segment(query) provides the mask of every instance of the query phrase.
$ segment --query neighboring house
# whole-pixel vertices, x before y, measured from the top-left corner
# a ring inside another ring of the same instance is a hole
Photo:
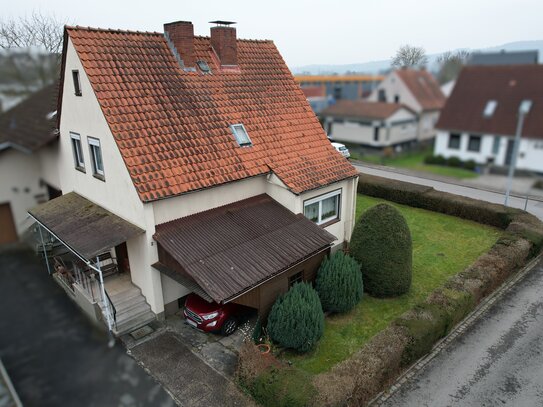
[[[51,85],[33,94],[23,101],[0,116],[0,244],[15,241],[26,231],[29,226],[27,210],[38,204],[46,201],[59,195],[59,177],[57,168],[58,134],[54,131],[55,127],[56,98],[57,90],[56,86]]]
[[[417,141],[417,115],[409,108],[401,104],[377,102],[355,101],[339,101],[338,103],[321,112],[328,135],[334,140],[379,148],[408,144]]]
[[[301,88],[315,114],[319,114],[322,110],[326,109],[329,105],[334,103],[333,98],[326,96],[326,90],[324,86],[309,86]]]
[[[444,104],[446,99],[434,77],[426,70],[400,69],[389,73],[372,93],[367,100],[375,102],[402,103],[417,113],[418,117],[418,140],[423,141],[432,140],[435,136],[435,124],[439,117],[439,113]]]
[[[75,274],[69,282],[78,302],[91,314],[97,307],[115,333],[127,332],[157,316],[177,311],[181,299],[192,291],[218,303],[235,302],[255,308],[262,315],[266,315],[276,297],[296,281],[311,280],[323,256],[350,238],[354,223],[358,171],[332,147],[306,99],[272,41],[239,40],[229,22],[217,22],[209,37],[194,36],[191,22],[164,24],[165,34],[72,27],[66,27],[62,61],[61,101],[59,108],[61,188],[67,194],[30,211],[31,215],[71,249]],[[101,285],[88,275],[100,278],[111,268],[111,257],[117,257],[117,268],[125,271],[105,278]],[[127,304],[137,303],[137,310]]]
[[[472,53],[466,64],[467,66],[484,65],[515,65],[538,64],[538,50],[528,51],[503,51],[491,53],[487,52],[483,53]]]
[[[532,107],[525,119],[516,167],[520,169],[543,172],[543,65],[511,65],[509,66],[474,66],[466,67],[461,71],[453,91],[443,110],[437,126],[439,130],[434,149],[434,154],[449,157],[455,156],[463,160],[474,160],[481,164],[492,163],[499,166],[508,166],[511,161],[514,137],[518,120],[518,111],[520,103],[524,100],[532,100]]]
[[[322,107],[322,103],[312,104],[312,107],[323,108],[327,107],[336,101],[343,100],[359,100],[365,97],[371,93],[383,78],[381,75],[299,75],[294,78],[300,85],[305,94],[305,88],[313,89],[316,88],[323,88],[326,106]],[[314,110],[317,115],[320,111]],[[313,92],[311,89],[309,92]]]

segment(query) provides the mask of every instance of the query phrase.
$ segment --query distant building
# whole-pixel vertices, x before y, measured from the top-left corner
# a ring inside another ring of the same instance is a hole
[[[433,153],[447,157],[458,157],[463,160],[474,160],[479,164],[493,163],[500,166],[508,166],[512,158],[514,139],[518,118],[519,104],[525,99],[533,101],[531,109],[525,118],[516,168],[538,172],[543,172],[543,101],[543,65],[533,65],[485,66],[474,66],[466,67],[461,71],[453,91],[442,111],[436,127],[439,129]]]
[[[58,152],[58,135],[54,131],[56,120],[56,85],[51,85],[32,95],[22,102],[0,116],[0,244],[15,241],[25,232],[29,225],[27,221],[27,210],[58,195],[60,182],[57,168]]]
[[[305,86],[302,90],[308,101],[313,111],[318,114],[324,109],[326,109],[329,105],[333,103],[333,98],[326,96],[326,90],[324,86]]]
[[[325,127],[329,136],[335,141],[339,141],[378,148],[408,144],[417,141],[417,114],[411,109],[401,104],[379,102],[349,101],[343,100],[322,111],[321,115],[324,119]]]
[[[314,88],[324,89],[324,102],[320,102],[311,103],[311,100],[309,99],[311,106],[315,105],[319,111],[313,109],[317,114],[324,108],[322,104],[330,105],[339,100],[359,100],[368,96],[377,85],[382,81],[384,77],[380,75],[304,75],[295,77],[296,82],[300,84],[302,90],[307,89],[316,89]]]
[[[467,63],[468,66],[481,65],[515,65],[534,64],[538,64],[538,50],[528,51],[505,51],[503,50],[499,52],[489,53],[472,53]]]
[[[375,102],[401,103],[407,106],[415,112],[418,116],[418,130],[417,139],[420,141],[432,140],[435,136],[435,130],[434,126],[438,119],[440,110],[443,106],[446,99],[434,77],[426,70],[401,69],[392,72],[384,78],[384,79],[372,93],[367,100]]]

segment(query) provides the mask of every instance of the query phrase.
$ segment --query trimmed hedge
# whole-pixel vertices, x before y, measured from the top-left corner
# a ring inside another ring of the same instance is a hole
[[[323,334],[324,328],[324,315],[318,294],[309,283],[296,283],[288,292],[280,296],[274,304],[271,310],[268,318],[267,331],[271,339],[282,346],[287,348],[291,348],[299,352],[306,352],[314,347]]]
[[[360,271],[360,265],[352,257],[345,255],[342,251],[338,251],[329,258],[325,258],[319,268],[315,284],[315,288],[319,296],[324,311],[339,313],[346,312],[350,310],[362,299],[363,289],[362,275]]]
[[[411,287],[412,273],[412,242],[410,230],[404,217],[396,208],[387,204],[378,204],[365,212],[360,218],[354,228],[349,247],[351,255],[359,262],[363,278],[365,290],[374,297],[385,297],[398,296],[407,293]]]
[[[424,158],[424,164],[434,165],[454,167],[459,168],[463,168],[467,170],[473,171],[477,168],[477,163],[473,160],[469,160],[463,161],[458,157],[451,157],[447,159],[442,155],[429,155]]]
[[[512,275],[532,257],[540,252],[543,242],[543,223],[526,212],[450,194],[435,191],[431,188],[365,175],[359,181],[359,192],[404,204],[454,215],[505,229],[508,233],[497,241],[489,251],[481,256],[465,270],[449,279],[443,286],[433,291],[426,300],[403,314],[382,331],[371,339],[353,356],[335,366],[331,370],[315,377],[314,382],[317,389],[316,405],[322,406],[341,405],[364,406],[395,379],[404,369],[432,349],[435,342],[447,334],[474,309],[479,302]]]

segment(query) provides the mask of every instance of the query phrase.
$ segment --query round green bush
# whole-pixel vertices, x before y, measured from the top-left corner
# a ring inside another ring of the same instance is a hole
[[[468,170],[474,171],[476,169],[477,165],[476,161],[471,159],[464,162],[464,168]]]
[[[327,311],[338,313],[349,311],[362,299],[363,289],[362,275],[360,271],[360,265],[352,257],[345,255],[342,251],[338,251],[329,258],[324,259],[318,271],[315,287],[320,299],[323,309]]]
[[[284,347],[294,349],[300,352],[306,352],[313,348],[322,335],[324,330],[324,315],[320,301],[317,293],[309,283],[297,283],[286,293],[279,297],[273,306],[269,315],[267,328],[270,338],[275,342]]]
[[[360,218],[354,228],[350,244],[350,254],[359,262],[362,272],[364,288],[370,295],[378,297],[388,297],[401,295],[409,291],[412,278],[412,243],[410,230],[402,214],[395,208],[387,204],[378,204],[365,212]]]
[[[454,156],[447,158],[447,162],[448,166],[453,167],[461,167],[463,163],[462,162],[460,158]]]

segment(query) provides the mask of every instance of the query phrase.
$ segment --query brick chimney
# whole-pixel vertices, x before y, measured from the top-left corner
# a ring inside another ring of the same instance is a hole
[[[214,21],[211,23],[217,23],[218,25],[211,28],[211,45],[217,54],[222,65],[224,66],[229,65],[234,66],[238,65],[237,58],[237,46],[236,29],[230,26],[234,22],[220,21]]]
[[[182,21],[175,22],[164,24],[164,32],[170,46],[174,47],[178,54],[178,57],[182,60],[184,67],[191,68],[195,66],[194,45],[194,28],[192,22]]]

